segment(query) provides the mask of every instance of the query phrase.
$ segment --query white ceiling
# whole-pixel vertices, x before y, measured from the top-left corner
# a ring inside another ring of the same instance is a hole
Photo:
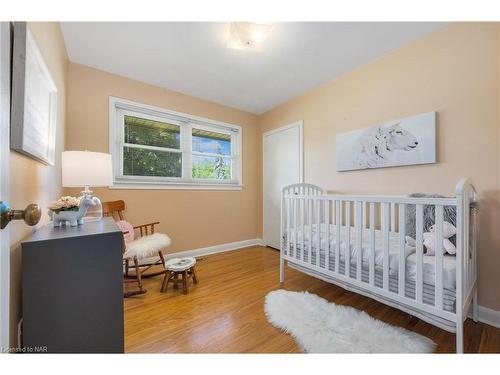
[[[63,22],[62,29],[70,61],[79,63],[169,89],[254,113],[260,114],[318,85],[326,82],[356,67],[371,61],[440,27],[444,23],[372,23],[338,22],[316,23],[309,22],[275,23],[269,36],[260,52],[236,50],[226,48],[227,23],[166,22],[162,23],[94,22]]]

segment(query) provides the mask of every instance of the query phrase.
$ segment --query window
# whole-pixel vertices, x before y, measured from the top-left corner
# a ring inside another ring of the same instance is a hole
[[[135,188],[164,188],[241,189],[241,127],[145,105],[121,99],[110,97],[110,148],[113,160],[114,178],[114,187]]]

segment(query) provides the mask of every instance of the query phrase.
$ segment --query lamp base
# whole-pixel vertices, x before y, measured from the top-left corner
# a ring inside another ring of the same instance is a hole
[[[84,222],[95,222],[101,220],[103,216],[103,210],[101,201],[98,197],[94,196],[93,196],[91,191],[84,191],[82,196],[87,196],[92,198],[94,205],[89,207],[84,217],[83,218]]]

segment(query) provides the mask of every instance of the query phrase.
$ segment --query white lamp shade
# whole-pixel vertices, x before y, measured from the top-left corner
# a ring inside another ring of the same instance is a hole
[[[99,187],[108,186],[112,185],[112,163],[110,154],[85,151],[64,151],[62,154],[62,183],[64,187],[82,187],[86,186]]]

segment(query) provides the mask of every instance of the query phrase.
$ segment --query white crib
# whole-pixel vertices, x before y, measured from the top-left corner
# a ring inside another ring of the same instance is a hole
[[[280,282],[284,282],[285,261],[291,267],[308,274],[372,298],[418,317],[434,325],[456,334],[456,353],[463,353],[463,323],[472,304],[472,319],[477,322],[477,276],[476,272],[478,196],[474,187],[468,179],[462,179],[456,186],[456,196],[444,198],[419,198],[403,196],[365,196],[324,194],[323,189],[312,184],[296,184],[284,187],[282,191],[281,222]],[[423,217],[424,207],[434,206],[436,238],[442,238],[444,207],[456,207],[456,255],[443,255],[441,241],[436,241],[436,256],[424,255],[423,237],[424,227]],[[415,248],[408,248],[405,239],[405,217],[408,206],[415,209]]]

